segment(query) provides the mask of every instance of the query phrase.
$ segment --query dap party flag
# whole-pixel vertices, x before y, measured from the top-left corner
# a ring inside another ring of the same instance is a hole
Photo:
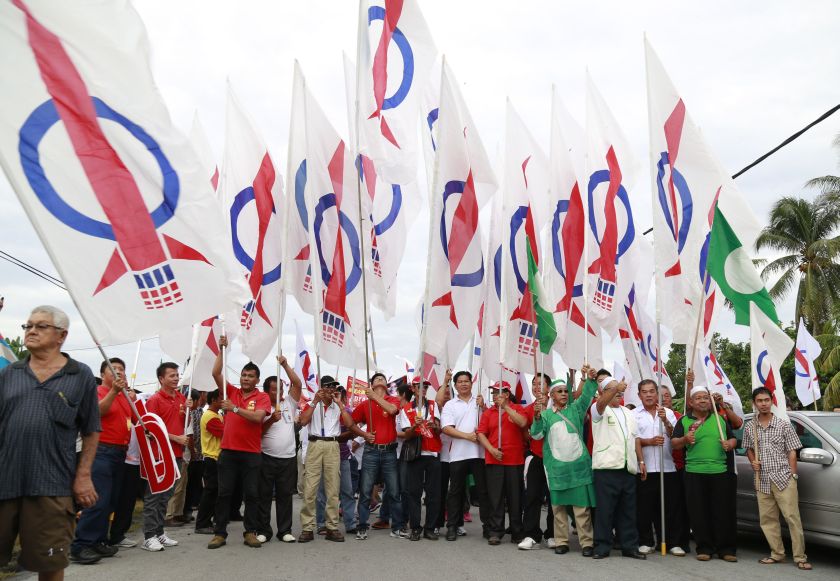
[[[795,361],[795,383],[797,395],[803,406],[810,405],[821,397],[819,382],[815,361],[820,355],[822,350],[820,345],[812,335],[807,331],[803,319],[800,319],[794,353]]]
[[[688,113],[683,101],[650,44],[645,39],[650,145],[650,167],[652,179],[655,278],[657,289],[657,319],[673,330],[675,343],[693,344],[692,333],[705,297],[703,282],[705,275],[705,241],[710,228],[705,217],[723,183],[719,167],[701,132]]]
[[[228,84],[225,145],[220,190],[231,234],[232,250],[250,289],[250,297],[241,310],[238,320],[241,330],[242,351],[250,360],[262,362],[272,349],[279,334],[282,296],[281,289],[283,222],[280,213],[283,209],[282,177],[278,173],[265,144],[234,93],[232,86]],[[234,326],[238,322],[231,319],[230,324]]]
[[[744,417],[743,405],[739,394],[718,361],[714,353],[705,346],[698,346],[696,360],[694,365],[695,377],[695,384],[699,385],[703,383],[708,387],[711,393],[720,393],[723,397],[724,401],[732,405],[734,410],[740,417]]]
[[[586,188],[588,219],[585,221],[588,239],[588,260],[587,277],[589,309],[608,333],[615,336],[622,317],[621,306],[632,286],[638,263],[638,247],[628,187],[633,183],[633,171],[635,164],[630,148],[608,106],[587,74],[586,95]]]
[[[482,285],[482,300],[477,325],[479,352],[480,358],[478,372],[483,371],[491,381],[498,381],[501,377],[501,315],[503,230],[499,225],[502,215],[502,196],[496,196],[492,201],[489,230],[485,255],[487,259],[487,275]]]
[[[301,379],[305,388],[304,394],[310,399],[319,389],[315,366],[312,360],[303,335],[299,327],[297,320],[295,320],[296,344],[296,353],[294,367],[296,373]]]
[[[358,110],[354,112],[359,129],[359,152],[371,159],[382,177],[389,183],[408,184],[416,180],[420,145],[417,132],[421,98],[437,53],[433,40],[417,0],[361,0],[358,29],[356,96],[355,102]]]
[[[0,161],[20,201],[96,340],[117,343],[155,335],[162,329],[185,327],[243,302],[247,292],[228,249],[230,241],[205,169],[187,139],[176,130],[152,77],[149,62],[149,44],[142,21],[130,3],[124,1],[59,3],[34,0],[16,0],[0,4],[0,49],[5,65],[0,81]]]
[[[11,348],[7,340],[0,333],[0,369],[18,360]]]
[[[752,389],[763,386],[769,389],[772,395],[774,413],[787,420],[786,401],[781,378],[781,367],[785,359],[790,353],[794,346],[793,340],[780,328],[775,320],[770,318],[755,302],[749,302],[749,315],[751,342]]]
[[[553,314],[545,308],[546,295],[542,291],[539,271],[540,259],[540,236],[548,211],[549,172],[548,161],[508,99],[506,110],[506,135],[502,216],[503,245],[502,260],[502,336],[502,361],[506,366],[519,370],[534,369],[533,358],[538,348],[544,353],[550,352],[557,334]]]

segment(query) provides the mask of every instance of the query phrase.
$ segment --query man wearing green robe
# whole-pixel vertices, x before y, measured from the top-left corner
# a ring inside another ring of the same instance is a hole
[[[566,507],[572,507],[583,557],[593,556],[593,535],[591,508],[595,506],[595,496],[590,457],[583,436],[583,426],[586,413],[597,390],[594,368],[584,365],[581,370],[582,377],[587,377],[581,396],[573,402],[569,402],[569,389],[563,380],[553,382],[550,393],[551,404],[546,408],[545,397],[540,397],[535,404],[535,417],[530,429],[532,438],[543,439],[543,458],[554,516],[555,554],[566,554],[569,550],[569,521]]]

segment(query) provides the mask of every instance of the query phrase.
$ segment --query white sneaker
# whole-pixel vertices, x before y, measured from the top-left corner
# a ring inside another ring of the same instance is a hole
[[[137,546],[137,541],[132,540],[128,538],[124,538],[124,539],[115,545],[113,546],[116,546],[120,548],[133,548]]]
[[[259,534],[255,536],[260,543],[266,543],[267,539],[267,537],[266,536],[262,534]]]
[[[651,554],[654,552],[654,548],[646,545],[642,545],[638,547],[638,551],[643,554],[646,555]]]
[[[529,550],[540,547],[532,537],[527,537],[517,545],[520,550]]]
[[[545,540],[546,547],[550,549],[554,549],[556,546],[556,542],[554,537],[550,537]]]
[[[285,543],[292,543],[296,542],[296,537],[289,533],[285,533],[287,534],[284,534],[281,540]]]
[[[152,538],[145,539],[141,547],[143,549],[152,552],[156,552],[165,550],[163,544],[159,541],[158,537],[150,537]]]
[[[179,542],[169,537],[164,533],[157,537],[158,541],[165,547],[178,546]]]
[[[686,551],[682,548],[678,546],[677,546],[670,548],[670,554],[674,556],[683,557],[686,555]]]
[[[458,537],[459,536],[466,536],[467,534],[467,532],[464,526],[459,526],[456,531]]]

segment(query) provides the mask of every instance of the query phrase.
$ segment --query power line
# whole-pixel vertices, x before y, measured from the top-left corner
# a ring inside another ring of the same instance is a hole
[[[0,251],[0,259],[6,260],[8,262],[23,269],[63,290],[67,291],[67,289],[63,282],[59,279],[50,275],[23,261],[1,250]]]

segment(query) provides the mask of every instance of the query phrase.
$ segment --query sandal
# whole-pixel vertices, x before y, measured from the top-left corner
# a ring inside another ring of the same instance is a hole
[[[763,558],[758,561],[760,564],[769,565],[782,563],[785,561],[781,560],[777,560],[771,557],[767,557]]]
[[[812,567],[810,563],[806,561],[802,561],[804,562],[798,562],[797,564],[797,568],[801,570],[812,570]]]

